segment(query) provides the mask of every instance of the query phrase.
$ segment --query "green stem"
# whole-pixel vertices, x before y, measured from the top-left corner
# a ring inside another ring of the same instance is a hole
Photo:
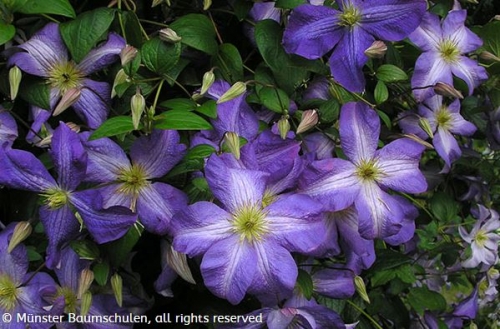
[[[166,80],[162,79],[159,84],[157,90],[153,104],[153,109],[156,109],[157,103],[159,98],[160,92],[162,88],[165,81]]]
[[[347,301],[348,303],[361,313],[369,320],[370,320],[377,329],[383,329],[373,318],[362,309],[354,303],[352,301],[348,300]]]

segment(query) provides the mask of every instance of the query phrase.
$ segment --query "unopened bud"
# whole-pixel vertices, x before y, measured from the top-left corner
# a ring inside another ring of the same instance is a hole
[[[7,251],[9,253],[18,245],[28,237],[31,235],[32,231],[32,227],[30,223],[25,221],[23,222],[19,222],[15,227],[9,243]]]
[[[278,122],[278,130],[282,139],[286,139],[287,135],[290,130],[290,124],[288,118],[284,116],[282,116],[282,117]]]
[[[164,28],[159,31],[159,36],[161,40],[167,42],[172,43],[176,43],[181,41],[182,39],[175,31],[170,28]]]
[[[181,277],[189,283],[196,284],[196,283],[193,277],[190,269],[187,263],[187,259],[185,254],[175,251],[172,246],[167,248],[166,254],[167,264]]]
[[[86,291],[82,296],[81,298],[80,315],[87,315],[89,311],[92,304],[92,294],[90,291]]]
[[[203,0],[203,10],[208,10],[210,8],[212,4],[212,0]]]
[[[94,279],[94,275],[93,271],[87,268],[81,271],[80,274],[79,282],[77,292],[77,299],[81,299],[83,295],[90,287]]]
[[[123,297],[123,284],[122,277],[117,273],[115,273],[111,278],[111,285],[115,298],[116,301],[119,306],[122,307]]]
[[[17,95],[22,77],[22,73],[20,69],[16,66],[13,66],[9,71],[9,78],[10,92],[10,96],[11,100],[14,100],[17,96]]]
[[[373,58],[380,58],[384,57],[384,56],[387,51],[387,46],[383,41],[377,40],[372,43],[372,44],[369,48],[365,50],[364,54],[368,57]]]
[[[354,281],[357,293],[359,294],[362,299],[368,303],[370,303],[370,301],[369,297],[367,293],[365,284],[363,280],[360,276],[356,276],[354,279]]]
[[[69,122],[65,123],[67,127],[71,129],[74,132],[79,133],[81,129],[81,127],[79,125],[72,122]]]
[[[500,15],[496,15],[491,19],[493,20],[500,21]]]
[[[427,118],[420,117],[418,123],[420,128],[432,139],[434,136],[432,126],[431,128],[430,123]]]
[[[412,140],[424,146],[429,149],[434,149],[433,145],[423,140],[419,137],[417,135],[411,134],[403,134],[403,136]]]
[[[200,92],[201,95],[205,94],[215,81],[215,76],[213,72],[213,70],[210,70],[205,73],[202,80],[202,84]]]
[[[192,96],[191,97],[192,100],[196,102],[202,99],[204,97],[200,94],[202,93],[197,92],[193,92]]]
[[[138,50],[134,47],[130,45],[126,45],[122,50],[120,53],[120,55],[121,65],[124,66],[134,59],[136,56],[138,52]]]
[[[53,116],[56,116],[60,114],[71,106],[79,99],[81,95],[81,91],[80,88],[72,88],[68,90],[67,90],[60,100],[53,112]]]
[[[135,130],[137,130],[139,126],[142,115],[144,113],[145,109],[145,99],[140,93],[140,92],[139,88],[136,89],[136,93],[131,99],[131,109],[133,126]]]
[[[163,3],[165,1],[163,0],[154,0],[152,1],[152,5],[151,7],[153,8]]]
[[[35,144],[38,147],[43,147],[47,146],[51,144],[52,134],[49,135],[45,137],[41,140]]]
[[[478,326],[473,322],[471,322],[469,326],[469,329],[478,329]]]
[[[300,122],[296,132],[298,134],[302,133],[310,129],[315,126],[318,122],[319,119],[317,111],[314,109],[312,110],[307,110],[302,113],[301,122]]]
[[[239,96],[240,96],[246,92],[246,84],[243,82],[239,81],[232,85],[224,94],[220,96],[216,103],[219,104],[233,99]]]
[[[113,98],[116,96],[116,92],[115,90],[116,86],[117,86],[128,81],[129,77],[128,76],[123,69],[120,69],[116,75],[113,84],[111,94],[111,98]]]
[[[240,141],[239,137],[237,133],[227,131],[224,135],[224,143],[228,148],[230,152],[234,155],[236,159],[240,160]]]
[[[482,59],[488,61],[500,62],[500,58],[495,55],[492,53],[488,51],[484,51],[480,53],[479,56]]]
[[[462,99],[464,98],[461,92],[450,85],[446,83],[440,82],[439,82],[434,85],[434,90],[436,94],[448,97]]]
[[[88,240],[74,240],[70,242],[70,244],[71,248],[77,253],[80,258],[80,259],[89,260],[93,260],[97,259],[100,255],[100,252],[97,246],[92,242]]]

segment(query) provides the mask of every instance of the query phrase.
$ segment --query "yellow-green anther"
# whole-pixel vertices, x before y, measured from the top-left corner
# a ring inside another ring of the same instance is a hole
[[[205,94],[215,81],[215,76],[212,68],[212,70],[206,72],[203,77],[202,82],[202,84],[200,92],[201,95]]]
[[[453,87],[453,86],[446,83],[440,82],[439,82],[434,85],[434,90],[436,94],[448,97],[462,99],[464,98],[461,92]]]
[[[122,277],[117,273],[115,273],[111,278],[110,283],[111,281],[111,285],[117,304],[121,307],[122,307],[123,297],[123,284]]]
[[[240,160],[240,140],[238,134],[233,132],[226,132],[224,135],[224,143],[232,154],[234,155],[236,159]]]
[[[182,278],[186,281],[192,284],[196,284],[188,264],[187,259],[185,254],[178,252],[171,246],[167,246],[166,255],[166,259],[169,266]]]
[[[370,301],[369,297],[367,293],[365,284],[363,280],[360,276],[356,276],[354,279],[356,290],[362,299],[368,303],[370,303]]]
[[[427,118],[421,117],[419,120],[418,124],[421,129],[431,138],[433,138],[434,137],[432,128],[430,125],[430,123]]]
[[[79,282],[77,292],[77,299],[81,299],[84,293],[89,289],[91,285],[94,280],[94,274],[92,270],[86,268],[81,271],[80,274]]]
[[[301,121],[300,122],[296,132],[298,134],[302,133],[312,128],[317,124],[319,119],[318,112],[314,109],[312,110],[307,110],[302,113]]]
[[[212,0],[203,0],[203,10],[208,10],[210,8],[212,4]]]
[[[290,130],[290,124],[288,119],[286,116],[282,116],[282,117],[278,122],[278,128],[280,135],[282,139],[286,139],[286,137],[288,133]]]
[[[233,99],[239,96],[240,96],[246,92],[246,83],[239,81],[234,84],[218,99],[217,104],[220,104]]]
[[[137,88],[136,93],[131,99],[131,109],[133,126],[135,130],[137,130],[139,126],[142,115],[144,113],[145,109],[145,99],[140,92],[139,88]]]
[[[161,40],[167,42],[172,43],[176,43],[181,41],[182,39],[175,31],[170,28],[164,28],[159,31],[159,36]]]
[[[14,100],[17,96],[17,95],[22,77],[22,73],[20,69],[16,66],[13,66],[9,71],[9,78],[10,92],[10,96],[11,100]]]
[[[17,286],[15,282],[11,278],[11,277],[6,274],[0,274],[0,308],[9,311],[13,310],[18,302],[17,301]]]
[[[24,221],[16,224],[7,249],[8,253],[9,253],[18,245],[28,237],[31,235],[32,231],[32,227],[30,223],[26,221]]]
[[[122,50],[120,53],[120,55],[121,65],[124,66],[133,60],[136,56],[138,52],[138,50],[134,47],[130,45],[126,45]]]
[[[369,48],[365,50],[364,54],[368,57],[373,58],[383,58],[387,51],[387,46],[383,41],[377,40],[372,43],[372,44]]]
[[[80,306],[80,315],[84,315],[88,314],[89,311],[92,304],[92,294],[90,291],[86,291],[82,296]]]
[[[81,95],[81,91],[80,88],[72,88],[68,90],[67,90],[62,97],[53,112],[53,116],[57,116],[63,112],[75,103],[79,99]]]
[[[128,75],[125,73],[123,69],[120,69],[117,73],[114,80],[111,93],[111,98],[113,98],[117,95],[115,90],[116,86],[117,86],[128,81],[129,79]]]

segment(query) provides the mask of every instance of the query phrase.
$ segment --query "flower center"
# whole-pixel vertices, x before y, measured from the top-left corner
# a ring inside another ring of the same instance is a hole
[[[357,176],[361,178],[362,180],[367,181],[371,181],[376,180],[378,176],[380,173],[376,165],[376,162],[372,160],[368,161],[364,161],[357,167],[356,172]]]
[[[445,40],[439,44],[439,50],[441,54],[441,56],[446,62],[451,63],[455,62],[458,60],[460,53],[459,49],[457,47],[456,43],[450,40]]]
[[[246,240],[251,243],[254,240],[260,240],[264,234],[268,232],[266,219],[266,214],[260,206],[254,205],[245,205],[236,211],[233,215],[233,226],[234,232],[240,234],[240,241]]]
[[[16,301],[17,299],[16,292],[16,285],[7,274],[0,274],[0,307],[8,311],[13,310],[17,303]]]
[[[65,307],[64,312],[67,313],[76,313],[76,312],[78,301],[76,294],[68,287],[59,287],[57,288],[56,297],[58,297],[63,296],[65,301]]]
[[[361,15],[359,11],[356,7],[350,5],[345,7],[343,12],[339,15],[339,19],[340,19],[339,25],[342,26],[352,27],[358,23],[361,19]]]
[[[140,192],[140,190],[148,184],[146,173],[142,166],[138,165],[132,165],[131,167],[122,171],[118,176],[118,181],[123,183],[118,192],[124,193],[130,196],[137,196]]]
[[[54,188],[46,191],[46,192],[42,194],[40,195],[44,198],[44,202],[51,210],[55,210],[59,209],[68,203],[69,199],[69,192],[63,190],[58,188]]]
[[[488,240],[487,233],[485,230],[481,229],[480,229],[475,236],[475,241],[477,245],[481,248],[484,248],[485,245]]]
[[[271,204],[277,199],[276,195],[270,191],[269,190],[265,190],[262,200],[262,207],[265,208]]]
[[[65,94],[68,90],[79,86],[84,74],[77,69],[74,63],[70,61],[71,62],[67,62],[59,63],[55,64],[49,72],[48,80],[50,85],[55,88],[58,89],[61,95]]]
[[[447,107],[446,106],[442,106],[436,113],[436,121],[438,125],[439,126],[445,129],[449,128],[450,123],[452,119],[451,113],[449,112]]]

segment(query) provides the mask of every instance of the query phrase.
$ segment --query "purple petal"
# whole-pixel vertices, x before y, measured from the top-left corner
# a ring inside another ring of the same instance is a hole
[[[397,117],[398,123],[402,131],[406,134],[413,134],[424,140],[428,139],[430,137],[425,132],[419,125],[420,116],[412,110],[408,110],[400,113]]]
[[[208,161],[205,170],[205,174],[209,185],[215,197],[231,212],[236,210],[245,205],[252,205],[261,204],[262,197],[264,193],[266,179],[269,174],[259,171],[229,168],[225,162],[217,155],[213,154]]]
[[[477,315],[479,310],[478,301],[478,289],[476,288],[469,297],[468,297],[456,306],[452,314],[458,317],[472,319],[470,320],[475,319],[476,315]]]
[[[390,41],[399,41],[406,37],[418,27],[426,10],[426,1],[420,0],[378,0],[376,4],[372,4],[363,6],[361,24],[362,28],[379,39]]]
[[[420,48],[425,52],[430,51],[437,51],[440,43],[443,37],[441,29],[440,21],[438,16],[429,12],[426,12],[423,17],[420,26],[413,32],[409,36],[410,41],[412,42]]]
[[[446,40],[451,40],[455,43],[462,54],[468,53],[473,51],[479,48],[483,43],[481,39],[464,25],[467,17],[467,10],[454,10],[449,12],[442,22],[443,38]]]
[[[10,149],[6,149],[7,145],[0,146],[0,169],[0,184],[13,188],[37,192],[42,192],[56,186],[56,182],[50,175],[47,170],[43,165],[32,153],[20,150]]]
[[[1,146],[4,142],[8,142],[8,145],[12,145],[12,144],[17,137],[18,136],[17,125],[14,119],[8,111],[3,110],[0,105],[0,144]]]
[[[89,267],[91,261],[80,259],[79,255],[70,247],[67,247],[61,250],[61,258],[65,261],[61,262],[59,267],[54,269],[60,284],[65,287],[69,288],[76,293],[79,285],[80,274],[82,270]]]
[[[399,203],[401,207],[404,214],[404,219],[402,222],[402,226],[400,230],[397,234],[391,236],[384,239],[388,244],[395,246],[405,243],[412,239],[414,235],[415,231],[415,219],[419,214],[417,209],[408,201],[404,197],[396,195],[391,196],[396,199]]]
[[[329,81],[325,77],[321,76],[320,77],[316,77],[308,84],[307,88],[302,95],[302,99],[304,102],[309,100],[318,99],[328,100],[331,96],[329,91],[330,85]]]
[[[313,133],[308,135],[304,137],[303,146],[304,144],[304,152],[310,152],[315,154],[315,158],[319,160],[330,158],[332,157],[333,152],[335,148],[335,143],[329,138],[325,134],[317,132],[319,133]]]
[[[253,4],[252,8],[249,13],[249,15],[254,21],[258,21],[267,19],[271,19],[279,23],[281,16],[281,11],[279,8],[275,8],[275,2],[257,2]]]
[[[26,138],[27,141],[34,144],[40,142],[42,139],[35,134],[41,131],[42,127],[46,128],[49,134],[52,134],[53,132],[52,128],[46,123],[51,117],[51,112],[35,106],[30,106],[30,115],[34,121],[31,126]]]
[[[22,70],[33,75],[47,77],[50,71],[54,65],[67,62],[67,50],[63,42],[59,32],[59,26],[54,23],[49,23],[41,30],[34,35],[30,40],[19,46],[22,49],[27,52],[22,52],[16,53],[9,58],[9,66],[14,65],[18,66]]]
[[[80,98],[72,105],[77,114],[90,128],[95,129],[99,127],[107,118],[109,111],[109,105],[111,97],[111,90],[109,84],[105,82],[99,82],[88,79],[83,79]]]
[[[182,208],[187,206],[187,196],[181,191],[169,185],[162,183],[154,183],[154,184],[143,187],[140,191],[139,197],[137,201],[137,211],[140,220],[146,229],[148,231],[160,235],[164,235],[170,230],[170,222],[174,215],[176,213]]]
[[[435,94],[433,87],[437,82],[447,83],[445,84],[453,85],[452,74],[450,64],[446,63],[439,55],[437,52],[425,52],[419,56],[416,62],[414,72],[411,81],[411,86],[414,88],[413,91],[414,96],[417,102],[421,102]]]
[[[19,244],[9,253],[7,249],[14,229],[17,223],[12,223],[0,232],[0,262],[2,266],[0,270],[0,274],[6,274],[18,285],[23,284],[23,279],[28,270],[29,263],[27,255],[27,249],[23,244]]]
[[[102,196],[104,208],[108,208],[114,206],[122,206],[127,208],[134,209],[132,204],[134,200],[132,195],[123,192],[124,184],[120,183],[111,183],[95,189]]]
[[[148,178],[158,178],[163,176],[181,160],[185,153],[187,147],[183,144],[180,144],[180,138],[178,132],[174,130],[153,130],[151,135],[141,137],[135,141],[131,148],[130,154],[133,164],[140,166],[146,171]]]
[[[337,10],[324,6],[316,6],[305,4],[295,8],[289,18],[289,22],[283,37],[283,43],[285,50],[289,53],[297,54],[309,59],[316,59],[321,57],[335,46],[345,33],[345,28],[339,25],[338,15],[341,14]]]
[[[485,68],[480,66],[476,61],[466,57],[462,56],[456,63],[455,61],[451,67],[452,73],[462,80],[468,85],[469,95],[472,95],[474,89],[480,85],[484,81],[488,80],[488,75]]]
[[[451,133],[444,129],[439,127],[437,132],[434,136],[433,140],[433,144],[439,156],[445,161],[447,169],[451,167],[451,163],[460,158],[462,152],[455,138]]]
[[[380,172],[381,179],[377,178],[377,182],[384,187],[389,188],[396,191],[410,193],[424,193],[427,189],[427,184],[425,178],[419,169],[419,163],[421,155],[425,148],[424,146],[407,138],[403,138],[390,143],[376,153],[377,163],[377,167]]]
[[[85,176],[87,164],[87,155],[77,134],[73,131],[64,123],[60,122],[59,126],[54,132],[51,144],[51,153],[58,176],[58,182],[62,189],[70,191],[76,189]]]
[[[333,214],[330,212],[328,212],[329,216],[325,216],[323,221],[324,223],[325,239],[314,251],[311,255],[320,258],[332,257],[336,255],[340,254],[339,238],[338,233],[337,224],[330,214]],[[355,231],[357,234],[357,224]]]
[[[200,267],[206,287],[214,294],[219,297],[224,298],[234,305],[239,303],[244,297],[255,275],[255,270],[257,263],[257,257],[255,249],[245,241],[240,241],[238,236],[234,235],[218,242],[208,249],[204,256]]]
[[[342,107],[339,121],[341,142],[343,151],[349,159],[357,165],[361,164],[362,162],[371,160],[373,157],[377,148],[380,130],[380,120],[376,112],[365,104],[360,102],[349,102]]]
[[[76,67],[85,75],[89,75],[95,72],[105,68],[110,65],[114,62],[119,59],[120,53],[126,44],[125,40],[122,37],[115,33],[109,33],[108,40],[96,48],[90,51],[87,55]]]
[[[174,234],[173,246],[175,250],[186,254],[192,257],[205,253],[212,245],[221,240],[226,239],[233,235],[233,227],[231,223],[232,215],[210,202],[200,201],[182,210],[173,218],[172,222]]]
[[[98,243],[104,243],[115,240],[123,236],[128,230],[137,220],[137,215],[133,214],[130,210],[124,207],[118,206],[103,209],[102,199],[98,191],[92,190],[88,190],[72,193],[71,201],[81,216],[85,225],[91,234]]]
[[[309,253],[316,249],[326,238],[326,232],[324,224],[322,220],[322,205],[308,196],[296,194],[282,196],[276,201],[263,210],[268,213],[266,218],[269,230],[272,232],[272,239],[285,248],[290,251],[295,251],[303,253]]]
[[[365,78],[362,69],[365,64],[368,60],[368,57],[363,52],[370,47],[375,39],[360,27],[355,25],[353,28],[346,32],[335,48],[329,60],[331,73],[334,79],[340,83],[343,87],[352,92],[362,92],[365,88]]]
[[[355,293],[354,278],[354,274],[351,270],[331,269],[323,269],[313,274],[312,278],[315,292],[327,297],[339,299],[350,298]]]

